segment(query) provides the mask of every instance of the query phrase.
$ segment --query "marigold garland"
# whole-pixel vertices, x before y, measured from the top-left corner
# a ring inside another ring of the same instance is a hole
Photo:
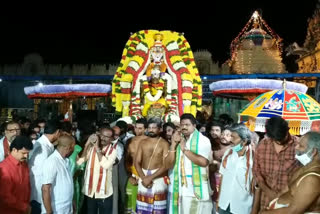
[[[170,31],[144,30],[132,34],[125,46],[119,66],[113,80],[112,87],[112,102],[115,107],[117,112],[122,112],[122,115],[141,115],[140,89],[142,76],[146,73],[149,78],[154,65],[150,61],[149,50],[155,44],[154,35],[161,34],[162,44],[165,51],[164,61],[161,65],[161,74],[167,71],[172,78],[171,89],[171,93],[167,93],[167,102],[169,106],[166,114],[177,115],[188,112],[196,116],[196,111],[201,109],[202,99],[202,84],[194,59],[191,49],[189,44],[182,34]],[[150,91],[147,79],[142,82],[143,89],[145,87],[144,96],[151,92]],[[131,103],[129,108],[123,108],[123,104]],[[156,90],[163,90],[163,86],[159,85]],[[183,103],[190,103],[190,106],[183,106]],[[129,84],[119,84],[126,81]],[[161,78],[160,83],[165,83]]]

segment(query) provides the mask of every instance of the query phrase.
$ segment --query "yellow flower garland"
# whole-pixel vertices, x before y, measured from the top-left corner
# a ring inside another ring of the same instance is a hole
[[[126,48],[124,48],[121,61],[113,80],[112,89],[112,100],[117,112],[128,115],[128,112],[123,112],[123,102],[129,102],[136,93],[130,89],[132,94],[123,94],[119,82],[132,82],[134,79],[133,73],[127,73],[128,66],[130,62],[134,62],[135,68],[131,68],[132,72],[137,72],[145,62],[147,54],[145,51],[154,45],[154,34],[162,34],[163,36],[162,44],[166,47],[168,52],[165,54],[175,53],[169,57],[169,64],[179,66],[177,67],[187,69],[188,73],[182,73],[181,77],[182,81],[181,83],[186,80],[192,82],[193,86],[192,92],[184,92],[182,95],[183,100],[187,100],[191,101],[191,106],[185,108],[183,112],[190,112],[194,115],[196,115],[196,111],[201,109],[202,99],[201,100],[202,92],[202,88],[201,81],[190,46],[183,35],[176,32],[168,31],[146,30],[134,33],[130,38],[126,44]],[[134,55],[137,50],[142,54],[139,55]],[[147,72],[151,71],[153,66],[149,66]],[[164,66],[161,70],[164,72],[166,69]],[[140,104],[133,99],[133,103]],[[178,94],[183,92],[178,90]],[[177,51],[181,54],[176,55]],[[139,47],[139,50],[136,48]],[[179,64],[175,63],[179,62]]]

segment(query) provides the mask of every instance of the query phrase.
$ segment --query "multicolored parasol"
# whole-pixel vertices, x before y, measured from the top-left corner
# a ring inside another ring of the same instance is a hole
[[[319,131],[320,121],[320,104],[312,98],[306,94],[296,91],[287,89],[283,89],[270,91],[260,95],[246,106],[240,112],[240,120],[242,120],[244,116],[249,116],[249,119],[247,123],[251,131],[256,131],[265,132],[265,124],[268,119],[275,116],[279,116],[288,121],[290,129],[290,133],[294,135],[302,135],[311,130]]]

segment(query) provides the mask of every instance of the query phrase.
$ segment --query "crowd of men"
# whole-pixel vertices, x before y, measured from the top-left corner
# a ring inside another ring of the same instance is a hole
[[[192,114],[182,114],[179,123],[163,123],[157,118],[146,119],[141,118],[131,126],[121,119],[111,125],[107,123],[92,124],[63,121],[58,122],[41,120],[33,122],[27,119],[3,123],[3,136],[0,140],[0,213],[17,214],[37,214],[41,213],[54,214],[86,213],[90,214],[147,213],[168,213],[172,214],[185,213],[253,214],[282,213],[320,213],[320,133],[312,131],[300,136],[290,136],[288,123],[280,117],[273,117],[266,122],[266,133],[253,133],[243,124],[236,124],[226,115],[221,115],[218,120],[210,121],[206,124],[200,124]]]

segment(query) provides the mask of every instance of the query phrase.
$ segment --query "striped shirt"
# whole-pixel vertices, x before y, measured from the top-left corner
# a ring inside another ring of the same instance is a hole
[[[107,146],[102,149],[103,154],[101,161],[99,161],[98,156],[95,151],[94,147],[90,147],[86,157],[79,158],[76,164],[80,165],[84,162],[88,161],[86,166],[84,178],[84,184],[82,189],[82,193],[87,196],[91,198],[98,198],[103,199],[107,198],[113,194],[112,179],[112,168],[115,161],[117,155],[117,151],[112,147]],[[91,184],[92,191],[90,191],[90,186]],[[101,187],[99,192],[98,187],[99,186]],[[102,183],[98,184],[100,180]],[[101,191],[104,189],[106,191]]]

